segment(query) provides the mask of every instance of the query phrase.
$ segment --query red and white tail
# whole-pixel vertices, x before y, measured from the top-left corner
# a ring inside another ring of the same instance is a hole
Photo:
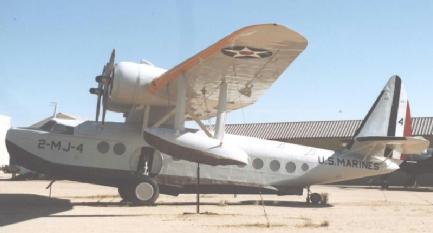
[[[399,125],[401,125],[401,127],[398,127],[398,134],[402,134],[403,137],[407,137],[412,136],[412,123],[410,110],[410,106],[409,101],[406,101],[406,110],[400,114],[398,119],[404,119],[405,122],[404,122],[402,126],[399,122]],[[395,159],[399,158],[401,160],[406,160],[406,154],[401,154],[403,153],[394,150],[392,153],[392,158],[396,158]],[[399,131],[403,130],[402,131],[402,132]]]
[[[411,116],[409,103],[407,95],[399,76],[392,76],[389,80],[375,102],[360,126],[356,132],[352,143],[348,149],[353,149],[367,151],[373,151],[377,154],[379,150],[386,157],[400,160],[404,160],[404,154],[416,152],[424,148],[425,140],[417,137],[412,137]]]

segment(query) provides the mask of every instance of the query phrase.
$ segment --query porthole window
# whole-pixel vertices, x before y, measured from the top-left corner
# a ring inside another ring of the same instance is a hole
[[[296,164],[292,162],[288,162],[286,165],[286,169],[288,173],[292,173],[295,172],[296,168]]]
[[[274,171],[278,171],[280,169],[280,165],[279,161],[275,160],[273,160],[272,162],[271,160],[270,166],[269,164],[271,170]]]
[[[108,143],[104,141],[100,142],[97,145],[97,149],[100,153],[104,154],[108,152],[109,150],[109,143]]]
[[[126,150],[126,148],[124,144],[122,143],[116,143],[113,148],[114,153],[118,155],[122,155]]]
[[[258,158],[254,159],[252,164],[255,169],[259,169],[263,168],[264,164],[263,160],[262,160]]]
[[[309,165],[307,163],[303,163],[302,167],[301,167],[303,171],[307,171],[309,169]]]

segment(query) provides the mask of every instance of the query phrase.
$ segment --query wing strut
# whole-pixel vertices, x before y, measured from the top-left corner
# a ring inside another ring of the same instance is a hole
[[[177,96],[176,96],[175,117],[175,124],[176,134],[180,134],[180,132],[184,131],[185,125],[186,102],[186,78],[182,74],[176,81],[176,92]]]
[[[164,116],[151,126],[151,128],[157,128],[159,127],[170,119],[175,113],[175,110],[177,109],[172,109],[171,111],[164,115]]]
[[[225,119],[226,113],[227,93],[227,84],[225,80],[226,79],[223,79],[220,85],[219,94],[218,108],[217,117],[215,128],[215,133],[214,138],[218,139],[221,141],[223,140],[225,131]]]
[[[145,105],[143,110],[142,126],[142,130],[141,133],[145,129],[149,127],[149,118],[150,110],[151,106],[149,105]]]
[[[204,132],[208,137],[213,138],[213,136],[202,122],[201,120],[200,120],[196,117],[192,115],[189,116],[198,124],[198,125]]]

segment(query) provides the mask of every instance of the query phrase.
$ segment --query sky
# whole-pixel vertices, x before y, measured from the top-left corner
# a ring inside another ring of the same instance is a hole
[[[52,114],[53,108],[51,102],[58,102],[58,111],[87,119],[94,119],[96,98],[88,93],[88,89],[95,86],[94,77],[100,73],[112,49],[116,48],[116,61],[138,61],[145,59],[162,68],[171,68],[239,28],[254,24],[275,23],[284,25],[303,35],[309,43],[305,51],[299,56],[255,105],[229,113],[227,123],[270,122],[320,120],[362,119],[389,78],[396,73],[402,78],[410,97],[412,116],[433,116],[433,1],[414,1],[339,0],[331,1],[302,0],[262,1],[258,0],[218,1],[169,1],[165,0],[129,1],[87,1],[1,0],[0,5],[0,114],[12,117],[12,126],[27,126]],[[115,121],[123,121],[121,115],[109,113],[107,119]]]

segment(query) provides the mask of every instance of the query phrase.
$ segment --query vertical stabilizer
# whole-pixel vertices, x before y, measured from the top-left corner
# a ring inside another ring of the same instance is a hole
[[[357,142],[368,138],[368,141],[375,139],[393,139],[407,137],[412,135],[411,120],[410,110],[408,98],[400,77],[395,75],[391,77],[379,95],[360,126],[356,132],[352,142],[349,146],[349,150],[356,146]],[[402,155],[398,152],[388,147],[384,146],[381,150],[383,150],[383,156],[398,159],[402,159]]]
[[[406,92],[399,76],[392,76],[389,80],[380,94],[377,98],[374,104],[363,121],[360,127],[355,134],[354,138],[361,137],[381,136],[396,137],[410,136],[412,131],[411,126],[410,108]]]

